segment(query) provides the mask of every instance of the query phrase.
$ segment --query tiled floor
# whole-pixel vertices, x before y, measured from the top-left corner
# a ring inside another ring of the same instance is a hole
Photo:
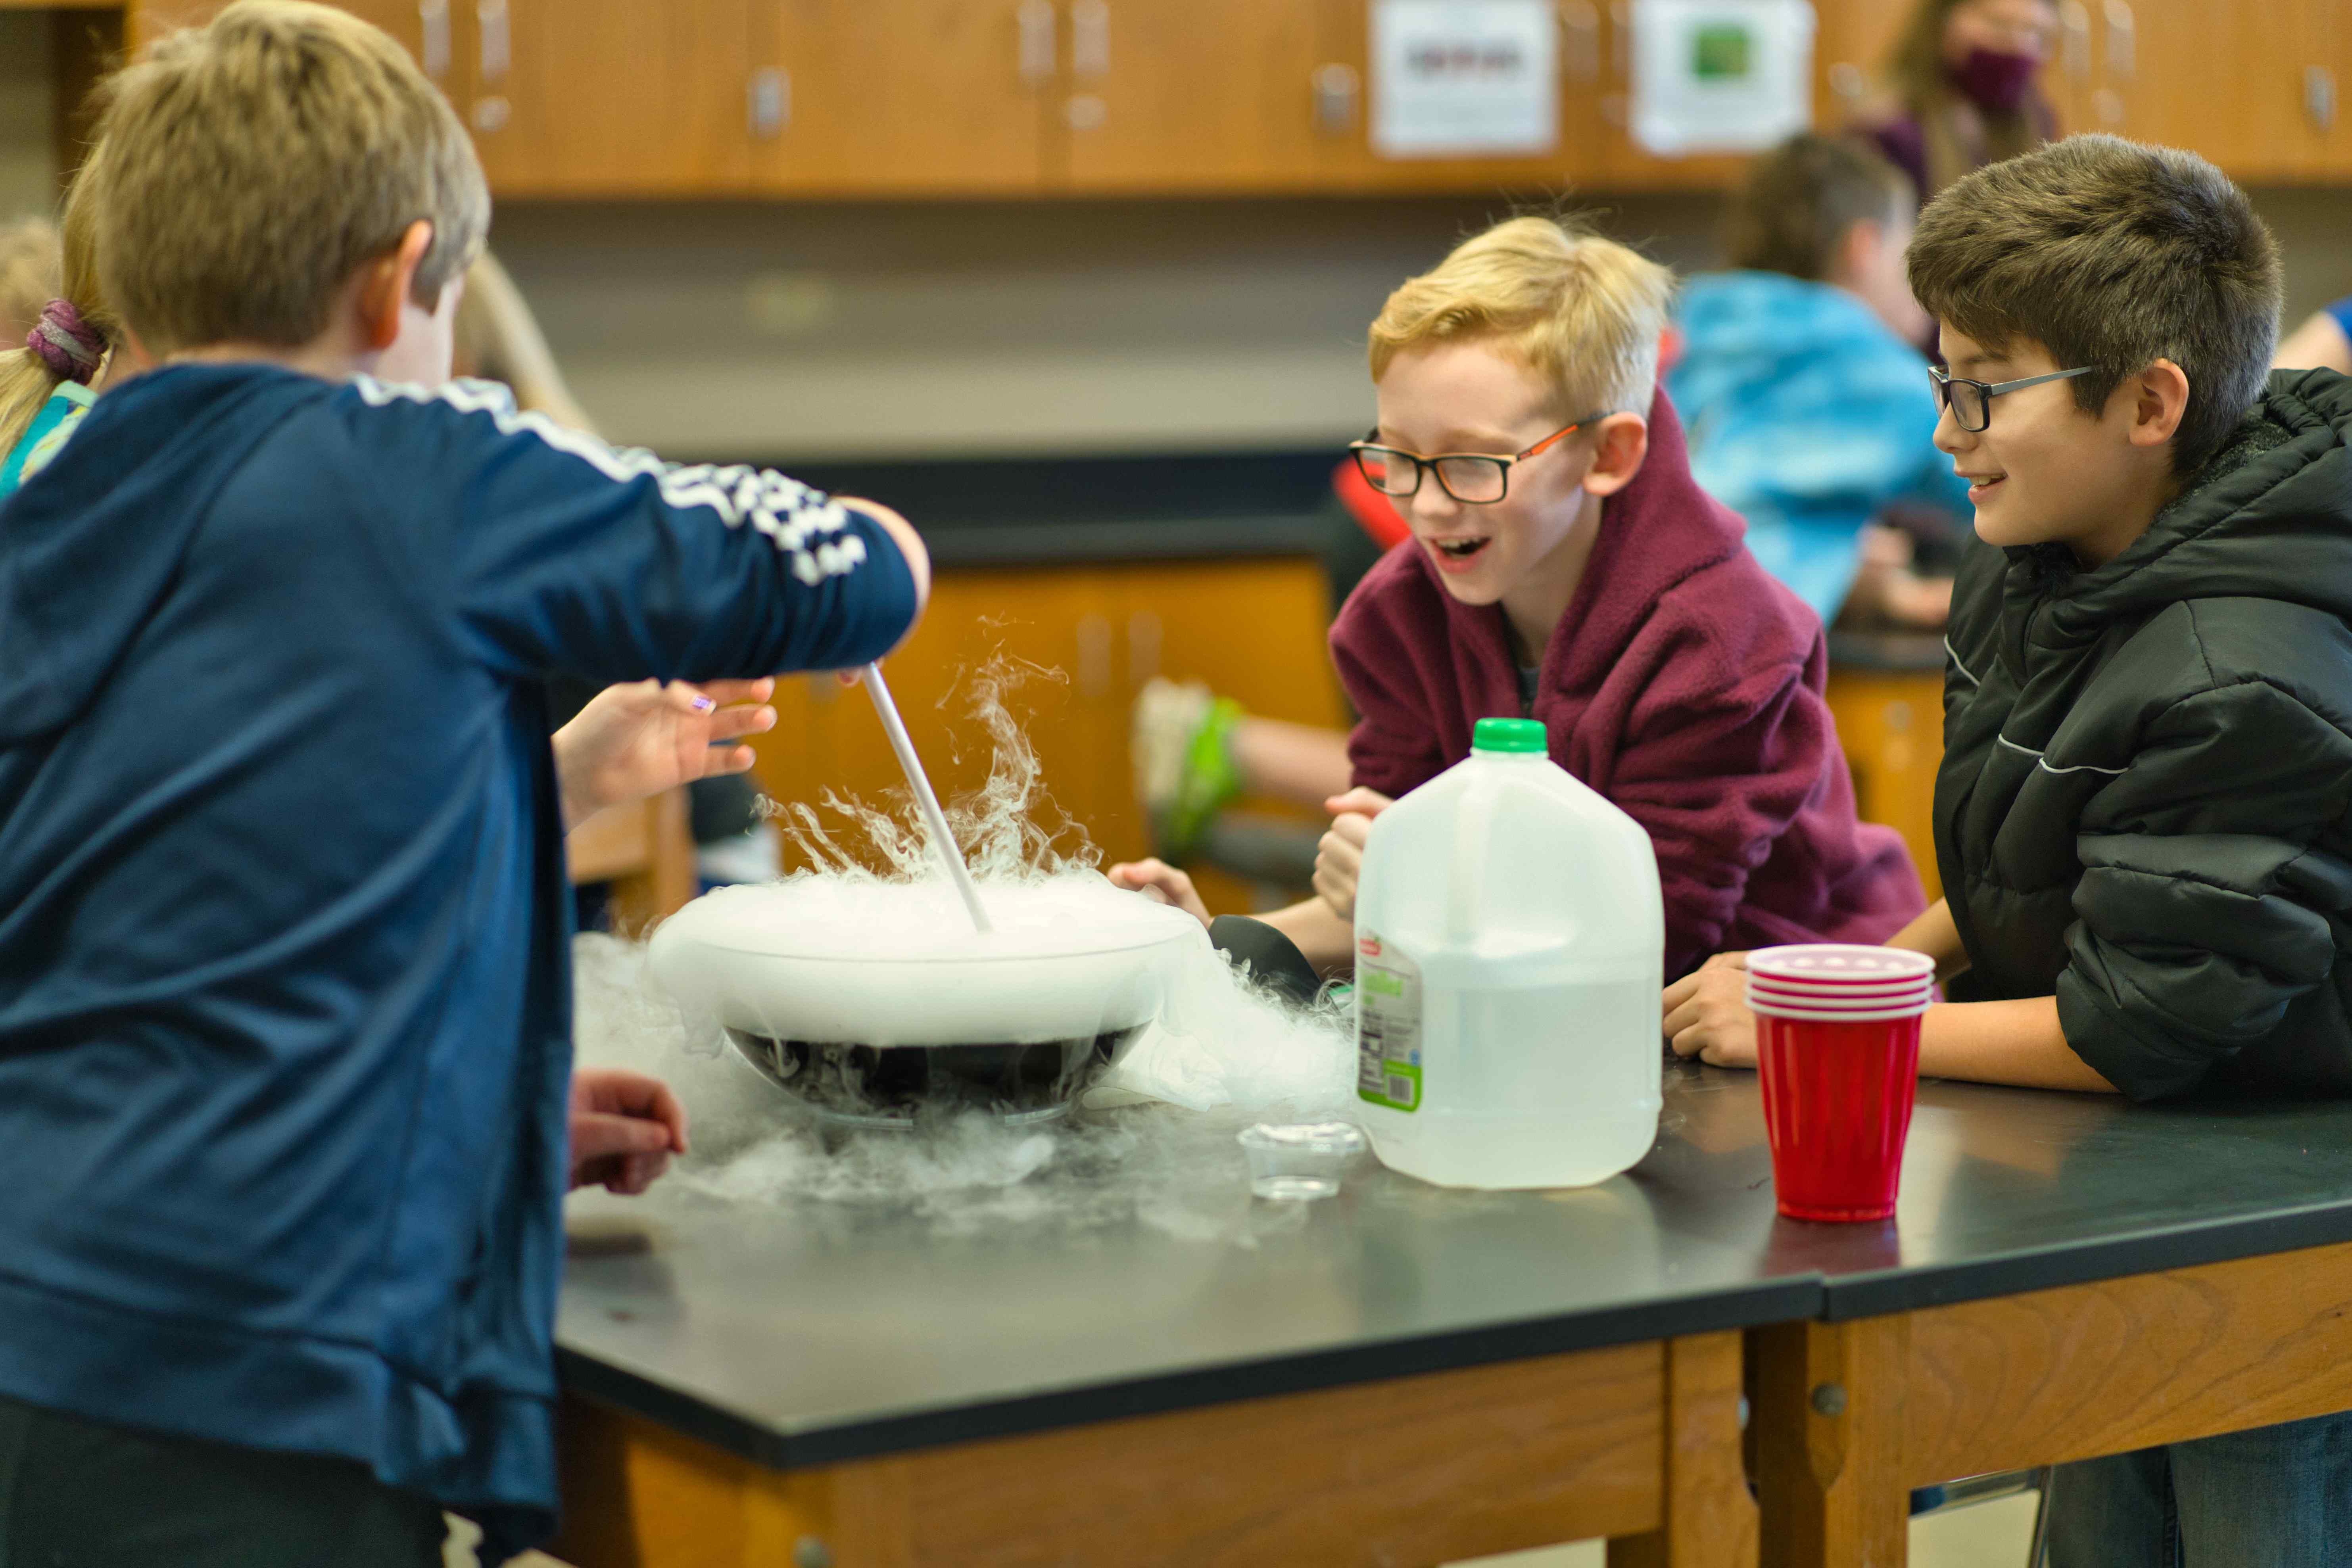
[[[2035,1497],[2029,1494],[1996,1500],[1913,1521],[1910,1533],[1910,1566],[1917,1568],[2025,1568],[2034,1515]],[[1605,1547],[1601,1542],[1587,1542],[1476,1560],[1475,1568],[1604,1568]],[[447,1555],[447,1568],[475,1568],[470,1545],[453,1541]],[[515,1568],[565,1568],[555,1559],[536,1552],[516,1560]]]

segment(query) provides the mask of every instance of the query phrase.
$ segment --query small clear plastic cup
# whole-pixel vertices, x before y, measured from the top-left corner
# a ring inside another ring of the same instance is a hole
[[[1254,1125],[1236,1135],[1248,1159],[1254,1196],[1278,1201],[1309,1201],[1337,1194],[1347,1165],[1367,1146],[1364,1135],[1356,1126],[1344,1121],[1331,1121],[1309,1123]]]

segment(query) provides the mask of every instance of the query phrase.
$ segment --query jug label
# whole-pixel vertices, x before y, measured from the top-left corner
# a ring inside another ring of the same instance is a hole
[[[1385,946],[1377,936],[1366,932],[1359,937],[1356,991],[1359,1016],[1360,1074],[1359,1093],[1360,1100],[1406,1112],[1416,1110],[1422,1098],[1422,984],[1417,966],[1402,953]]]

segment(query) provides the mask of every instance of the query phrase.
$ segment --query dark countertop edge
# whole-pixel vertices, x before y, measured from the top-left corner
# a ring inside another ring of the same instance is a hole
[[[1868,631],[1832,631],[1827,636],[1827,651],[1832,667],[1847,670],[1894,673],[1943,672],[1948,660],[1942,635],[1932,632]]]
[[[2094,1242],[2058,1243],[1987,1259],[1946,1265],[1880,1269],[1825,1280],[1822,1321],[1840,1321],[2193,1267],[2352,1241],[2352,1202],[2337,1202],[2238,1218],[2215,1220]]]
[[[1413,1339],[1369,1342],[900,1415],[788,1434],[560,1343],[559,1375],[568,1390],[602,1401],[772,1469],[805,1468],[1134,1417],[1701,1333],[1808,1320],[1820,1314],[1821,1278],[1808,1273],[1738,1287],[1705,1296],[1624,1306],[1559,1319],[1530,1320]]]
[[[925,531],[925,542],[935,565],[944,567],[1094,564],[1149,560],[1186,560],[1223,558],[1320,557],[1330,533],[1328,521],[1317,516],[1213,517],[1189,521],[995,524],[940,527]]]

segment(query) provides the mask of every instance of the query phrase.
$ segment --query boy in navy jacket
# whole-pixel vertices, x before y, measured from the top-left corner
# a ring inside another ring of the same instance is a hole
[[[546,1534],[554,1514],[552,1317],[561,1258],[570,1020],[561,811],[541,691],[545,678],[704,679],[851,666],[883,656],[911,629],[929,581],[920,542],[895,515],[748,468],[674,468],[514,413],[500,395],[446,381],[457,279],[487,227],[487,190],[462,127],[398,46],[345,14],[289,0],[244,0],[118,77],[101,121],[99,247],[106,292],[152,371],[110,394],[0,519],[0,1557],[45,1562],[120,1551],[173,1564],[437,1563],[442,1507],[476,1515],[494,1562]]]

